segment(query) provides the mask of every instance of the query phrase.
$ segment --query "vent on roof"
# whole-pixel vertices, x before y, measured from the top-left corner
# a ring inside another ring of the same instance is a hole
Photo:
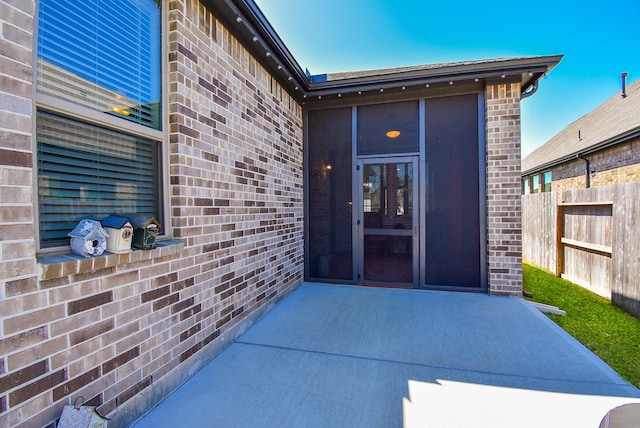
[[[627,72],[623,72],[622,74],[621,72],[622,85],[622,89],[621,94],[622,98],[626,98],[626,78],[628,74]]]

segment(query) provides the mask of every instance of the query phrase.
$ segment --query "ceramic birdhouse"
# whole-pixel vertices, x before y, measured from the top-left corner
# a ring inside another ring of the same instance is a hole
[[[153,216],[134,216],[130,218],[133,228],[133,239],[132,244],[134,247],[146,250],[154,249],[156,246],[156,238],[160,231],[160,224]]]
[[[118,254],[127,253],[131,251],[133,232],[133,227],[128,217],[114,215],[110,215],[101,222],[102,226],[109,235],[107,239],[107,251]]]
[[[110,235],[104,230],[99,222],[94,220],[84,219],[67,235],[71,238],[70,244],[72,252],[77,255],[85,257],[98,256],[102,254],[107,247],[107,237]]]

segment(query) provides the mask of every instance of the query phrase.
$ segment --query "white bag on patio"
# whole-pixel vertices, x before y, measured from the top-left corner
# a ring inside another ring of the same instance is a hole
[[[67,405],[64,408],[58,424],[56,428],[107,428],[108,419],[100,415],[93,406],[86,406]]]

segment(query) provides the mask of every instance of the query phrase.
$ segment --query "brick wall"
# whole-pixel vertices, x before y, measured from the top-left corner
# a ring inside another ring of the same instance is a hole
[[[263,312],[302,281],[303,271],[302,109],[207,10],[194,0],[169,1],[168,90],[169,128],[167,132],[168,189],[173,240],[159,245],[153,250],[79,260],[62,256],[36,260],[32,158],[32,38],[34,1],[0,1],[2,80],[0,92],[0,311],[0,427],[50,427],[66,405],[80,396],[115,417],[109,426],[125,426],[209,360]]]
[[[32,125],[31,119],[32,105],[32,65],[33,15],[35,6],[33,1],[11,2],[0,1],[0,58],[3,66],[0,72],[0,200],[2,206],[0,213],[0,284],[9,278],[22,281],[24,287],[33,287],[33,278],[35,271],[33,225],[33,212],[31,208],[33,193],[31,137]],[[22,287],[15,284],[3,291],[0,287],[0,298],[9,297],[15,288]],[[0,315],[12,310],[9,306],[0,301]],[[7,369],[0,364],[0,375]],[[0,409],[4,405],[0,397]]]
[[[579,177],[574,177],[556,181],[552,181],[552,191],[555,192],[561,193],[566,190],[573,189],[581,189],[586,187],[585,183],[585,179],[584,175]]]
[[[617,184],[636,182],[640,182],[640,163],[636,163],[636,164],[624,166],[618,168],[600,171],[596,170],[595,174],[590,178],[591,187],[599,187]],[[638,151],[640,151],[639,147]]]
[[[45,383],[55,383],[59,374],[49,368],[49,361],[35,361],[32,357],[15,368],[6,355],[22,346],[27,347],[46,338],[47,327],[43,325],[15,334],[9,333],[18,320],[23,320],[27,326],[34,323],[30,318],[51,316],[56,310],[47,308],[47,294],[39,291],[36,276],[34,229],[34,219],[32,207],[33,195],[31,134],[32,126],[32,64],[33,18],[35,7],[34,1],[10,2],[0,0],[0,60],[2,64],[0,91],[0,202],[2,206],[0,210],[0,317],[13,319],[9,326],[4,322],[0,324],[0,425],[9,426],[4,416],[16,402],[23,401],[28,391],[15,388],[30,383],[34,389]],[[30,311],[31,317],[23,318],[26,311]]]
[[[522,294],[522,281],[521,180],[520,165],[521,159],[520,120],[520,84],[511,84],[488,85],[486,89],[486,124],[487,170],[488,272],[489,292],[495,295],[513,295],[518,296]]]
[[[589,177],[590,187],[596,187],[640,181],[640,138],[584,156],[589,160],[589,169],[595,169],[595,173]],[[552,172],[552,190],[558,192],[573,189],[585,188],[586,184],[585,175],[585,161],[580,158],[555,167]]]

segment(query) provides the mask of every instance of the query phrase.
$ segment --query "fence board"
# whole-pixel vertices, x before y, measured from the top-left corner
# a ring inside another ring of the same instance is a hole
[[[565,245],[559,250],[565,252],[564,264],[560,267],[562,276],[604,297],[611,298],[611,248],[610,243],[612,216],[612,206],[610,202],[596,203],[592,200],[582,204],[575,202],[568,204],[563,204],[563,235],[560,243]],[[591,199],[595,191],[582,195]]]
[[[614,237],[619,254],[618,266],[619,272],[614,272],[614,278],[612,290],[612,300],[631,313],[640,317],[640,224],[638,219],[640,215],[640,183],[632,183],[625,185],[621,185],[615,195],[622,200],[620,214],[620,223],[616,229],[616,236]]]
[[[527,262],[553,272],[609,298],[615,303],[640,318],[640,183],[628,183],[618,185],[565,191],[560,198],[554,193],[523,195],[522,201],[523,217],[523,259]]]
[[[522,199],[523,227],[523,259],[527,262],[552,272],[556,273],[556,262],[557,258],[556,243],[556,215],[555,211],[558,199],[556,193],[548,192],[535,194],[523,195]]]

